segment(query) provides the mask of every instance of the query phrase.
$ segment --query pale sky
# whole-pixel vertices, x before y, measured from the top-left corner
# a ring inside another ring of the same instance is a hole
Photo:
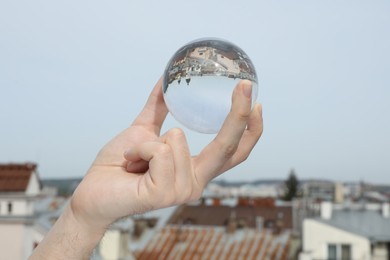
[[[263,103],[264,131],[262,138],[247,161],[224,175],[224,180],[253,180],[265,178],[285,178],[293,167],[299,178],[321,178],[339,181],[364,181],[390,184],[390,1],[352,0],[296,1],[102,1],[2,0],[0,7],[0,163],[32,161],[38,163],[41,177],[82,177],[100,148],[109,140],[132,122],[141,109],[155,83],[163,72],[169,59],[179,47],[197,38],[214,37],[226,39],[241,47],[252,59],[259,77],[259,102]],[[193,153],[197,153],[214,136],[197,134],[185,129]],[[164,126],[164,130],[180,125],[170,116]]]

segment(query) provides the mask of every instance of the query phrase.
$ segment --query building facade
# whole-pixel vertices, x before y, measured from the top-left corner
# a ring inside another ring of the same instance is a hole
[[[331,260],[348,260],[352,259],[361,260],[390,260],[390,229],[389,204],[359,204],[337,205],[324,201],[321,205],[321,217],[305,219],[303,225],[302,250],[300,256],[300,260],[328,259]]]
[[[34,202],[40,193],[41,187],[36,164],[27,163],[25,164],[0,164],[0,245],[1,259],[27,259],[34,249],[43,238],[43,234],[37,232],[34,226],[35,222],[34,211]]]

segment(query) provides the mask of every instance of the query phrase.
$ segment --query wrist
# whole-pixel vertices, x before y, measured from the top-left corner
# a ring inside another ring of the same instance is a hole
[[[87,184],[82,181],[77,188],[71,198],[69,203],[67,207],[67,216],[70,221],[74,221],[88,233],[98,234],[102,233],[103,234],[107,229],[115,220],[108,217],[107,216],[110,211],[105,209],[104,205],[98,197],[100,194],[92,193]],[[88,175],[84,178],[88,178]]]
[[[63,213],[43,240],[34,251],[30,259],[89,259],[93,251],[105,233],[105,230],[100,228],[95,228],[91,225],[88,225],[80,221],[74,213],[69,203],[65,208]]]
[[[87,237],[91,237],[91,241],[94,238],[99,241],[103,236],[106,230],[107,230],[106,226],[96,223],[96,222],[93,218],[89,219],[84,217],[77,213],[72,206],[72,198],[70,202],[68,205],[67,205],[61,217],[63,217],[63,221],[64,221],[66,226],[73,227],[74,227],[79,231],[79,235],[84,235]]]

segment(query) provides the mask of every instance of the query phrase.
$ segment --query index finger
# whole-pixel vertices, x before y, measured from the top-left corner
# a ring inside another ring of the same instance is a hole
[[[194,160],[194,165],[199,182],[204,185],[216,176],[227,161],[234,155],[236,151],[242,136],[246,128],[251,111],[251,100],[252,86],[250,81],[246,80],[242,80],[234,90],[232,100],[232,108],[216,138],[207,146],[200,153]]]

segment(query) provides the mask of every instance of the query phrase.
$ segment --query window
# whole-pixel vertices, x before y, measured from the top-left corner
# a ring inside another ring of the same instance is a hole
[[[337,245],[335,244],[329,244],[328,247],[328,260],[336,260],[337,258]]]
[[[351,258],[351,246],[347,244],[342,244],[341,247],[341,259],[344,260],[350,260]]]
[[[8,204],[8,213],[11,214],[12,212],[12,204],[10,201]]]
[[[337,259],[344,260],[350,260],[351,258],[351,245],[347,244],[328,244],[328,255],[327,259],[330,260],[339,260]]]
[[[274,228],[275,225],[273,220],[266,220],[265,223],[265,225],[263,225],[267,228]]]

